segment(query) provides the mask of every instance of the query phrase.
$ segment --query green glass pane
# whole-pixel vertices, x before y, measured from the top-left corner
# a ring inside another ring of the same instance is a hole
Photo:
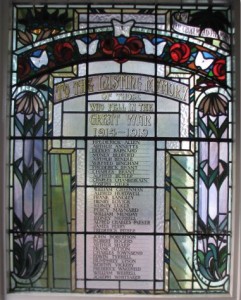
[[[51,185],[56,186],[61,186],[62,184],[61,172],[61,168],[60,164],[59,157],[58,155],[51,155],[50,158],[50,172]]]
[[[54,187],[50,190],[52,190],[51,199],[52,197],[52,221],[53,227],[52,225],[53,231],[67,231],[67,222],[66,207],[64,193],[62,188],[60,187]]]
[[[175,188],[172,188],[171,191],[171,207],[175,213],[180,222],[188,232],[193,232],[194,228],[194,212],[193,208],[191,208],[184,198],[179,194]],[[175,224],[176,223],[171,221],[171,224]]]
[[[54,266],[53,270],[55,278],[68,279],[69,285],[70,283],[70,255],[69,242],[69,238],[67,235],[61,234],[54,234],[52,238],[53,238],[53,254],[54,252],[53,259]]]
[[[173,158],[172,157],[171,164],[171,170],[172,182],[175,187],[193,187],[194,184],[194,180],[179,163]]]
[[[60,155],[61,161],[61,170],[63,174],[69,174],[70,172],[70,167],[69,156],[65,155]]]
[[[177,280],[187,280],[187,279],[191,280],[192,278],[192,274],[191,265],[190,267],[185,259],[185,254],[183,254],[179,247],[179,246],[176,241],[172,238],[170,238],[170,267]],[[182,241],[185,242],[185,240]]]

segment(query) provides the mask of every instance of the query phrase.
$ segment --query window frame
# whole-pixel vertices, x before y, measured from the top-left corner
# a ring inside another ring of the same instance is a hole
[[[76,299],[112,299],[113,295],[96,295],[55,293],[8,293],[7,281],[8,271],[8,175],[8,125],[9,121],[8,117],[9,105],[8,107],[10,79],[10,67],[11,31],[11,19],[12,3],[37,4],[50,3],[46,0],[39,1],[35,0],[27,2],[20,0],[0,0],[0,37],[1,45],[5,46],[0,48],[0,92],[1,98],[0,105],[1,121],[0,139],[2,142],[0,148],[0,199],[2,199],[0,206],[0,229],[2,233],[2,243],[0,243],[0,283],[0,298],[4,300],[21,300],[25,299],[42,300],[50,300],[59,298],[67,300]],[[189,295],[185,294],[181,295],[158,295],[154,296],[132,295],[114,295],[115,300],[116,299],[157,299],[204,299],[202,298],[223,300],[226,299],[241,299],[241,217],[241,206],[239,202],[241,190],[241,182],[240,178],[241,174],[240,143],[241,124],[240,121],[241,116],[240,109],[240,45],[240,14],[241,16],[240,8],[241,0],[158,0],[154,0],[147,4],[156,3],[175,4],[179,5],[186,4],[224,4],[228,3],[232,5],[234,20],[234,27],[233,52],[234,57],[233,70],[234,70],[233,77],[234,105],[234,119],[233,168],[233,188],[232,219],[232,233],[231,279],[230,294],[224,295],[220,297],[220,294],[196,295]],[[114,1],[106,0],[97,0],[91,1],[87,0],[82,2],[108,3]],[[68,0],[52,0],[50,4],[62,3],[71,2]],[[133,3],[146,3],[146,0],[133,0]],[[128,0],[121,0],[120,3],[128,3]]]

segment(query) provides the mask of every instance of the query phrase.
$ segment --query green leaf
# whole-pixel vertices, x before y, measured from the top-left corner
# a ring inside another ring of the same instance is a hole
[[[226,228],[228,223],[228,220],[227,215],[224,220],[223,220],[219,226],[219,233],[223,232],[225,228]]]
[[[227,177],[228,176],[229,168],[228,163],[224,162],[226,161],[220,160],[219,159],[219,164],[221,164],[223,170],[221,174],[218,174],[217,178],[216,176],[215,184],[217,188],[217,189],[221,189],[220,188]]]
[[[205,137],[209,137],[208,134],[208,129],[206,125],[203,121],[202,118],[199,117],[198,120],[198,124],[199,126],[202,130],[205,135]]]
[[[210,176],[209,177],[209,181],[208,186],[210,187],[215,181],[218,175],[219,169],[218,171],[218,167],[214,169],[213,170],[210,166],[209,168],[209,172]]]
[[[33,136],[37,136],[38,133],[41,128],[42,130],[44,123],[44,118],[40,118],[40,119],[36,124],[33,129]]]
[[[199,174],[204,183],[205,183],[206,187],[209,187],[209,184],[208,177],[204,171],[203,170],[207,164],[208,162],[209,161],[205,160],[200,163]]]
[[[197,256],[200,264],[204,265],[205,260],[205,256],[203,252],[200,250],[197,251]]]
[[[222,124],[220,128],[218,128],[218,124],[217,119],[213,122],[209,116],[208,121],[208,126],[211,132],[210,137],[212,134],[213,133],[214,134],[216,138],[221,138],[223,134],[228,127],[228,118],[226,118],[224,122]]]
[[[211,281],[214,279],[212,278],[214,277],[210,276],[209,271],[208,273],[206,269],[203,265],[199,265],[199,270],[202,275],[207,279]]]
[[[210,118],[209,116],[208,119],[208,126],[210,133],[210,138],[213,133],[217,139],[218,135],[218,129],[216,125]]]
[[[33,227],[34,231],[39,232],[43,226],[44,218],[44,217],[45,216],[41,215],[34,225]]]
[[[216,222],[212,222],[214,221],[208,216],[208,224],[211,229],[210,231],[214,233],[217,233],[217,227],[215,223]]]
[[[217,261],[218,259],[218,252],[217,248],[214,244],[210,243],[208,244],[208,248],[210,248],[213,254],[214,260]]]
[[[15,116],[14,122],[15,120],[15,125],[21,134],[22,135],[24,135],[25,130],[24,132],[24,127],[20,121],[19,120],[17,116]]]

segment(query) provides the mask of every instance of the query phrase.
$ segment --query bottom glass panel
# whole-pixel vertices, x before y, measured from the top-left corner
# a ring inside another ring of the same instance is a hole
[[[95,234],[59,233],[39,233],[33,234],[15,233],[10,236],[14,247],[10,254],[15,266],[11,270],[11,291],[41,291],[91,293],[122,293],[143,292],[152,294],[167,293],[200,293],[205,292],[225,293],[228,289],[228,274],[225,273],[222,282],[216,277],[212,277],[213,283],[216,279],[216,286],[207,285],[208,279],[211,275],[219,275],[227,270],[227,261],[230,254],[225,251],[226,247],[222,247],[222,250],[218,252],[209,244],[207,252],[193,249],[189,244],[195,239],[199,239],[201,244],[205,244],[200,236],[186,235],[161,235]],[[227,240],[227,236],[221,236],[221,240]],[[202,239],[213,240],[211,236]]]

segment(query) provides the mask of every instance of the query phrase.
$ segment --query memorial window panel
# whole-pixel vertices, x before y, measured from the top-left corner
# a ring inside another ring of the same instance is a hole
[[[10,248],[10,292],[29,291],[87,293],[199,294],[220,294],[230,292],[230,274],[232,167],[232,132],[231,39],[232,35],[230,7],[193,5],[179,7],[170,5],[79,5],[17,5],[13,6],[12,55],[12,83],[10,111],[10,186],[9,190]]]

